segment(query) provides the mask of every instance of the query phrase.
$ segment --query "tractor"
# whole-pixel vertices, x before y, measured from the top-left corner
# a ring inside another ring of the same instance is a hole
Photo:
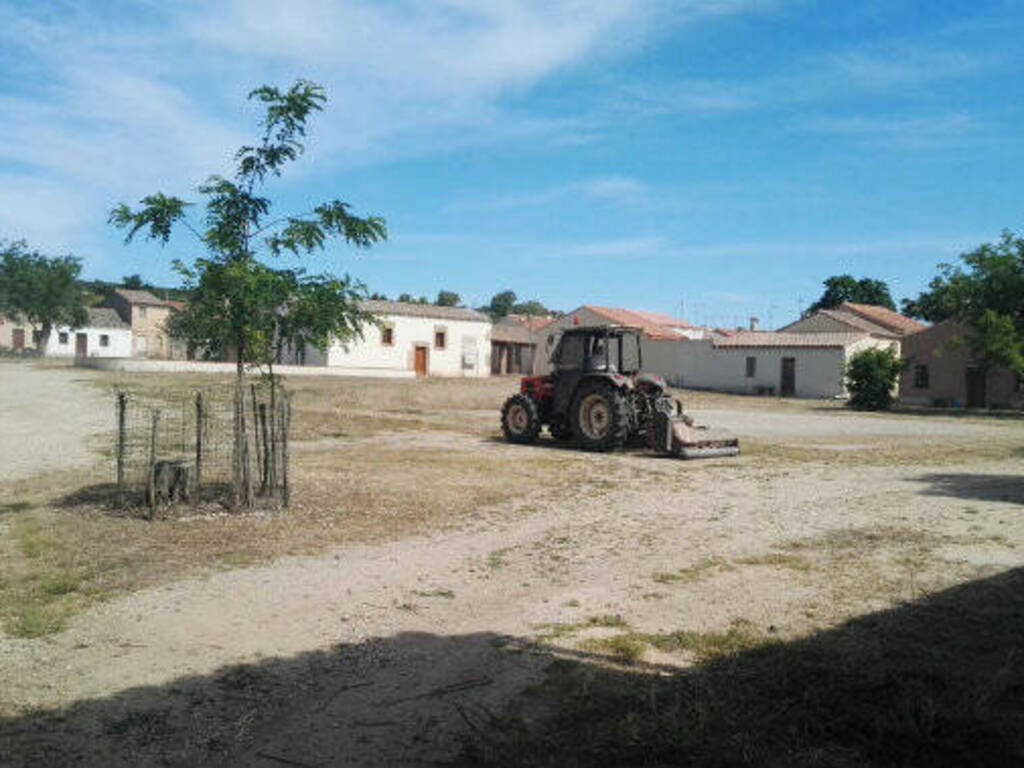
[[[641,330],[623,326],[587,326],[566,329],[551,355],[553,372],[546,376],[523,377],[519,394],[511,396],[501,410],[502,431],[509,442],[525,444],[534,442],[545,425],[551,436],[560,441],[572,441],[583,450],[608,451],[630,444],[644,445],[661,454],[689,458],[738,455],[738,439],[726,432],[695,425],[692,418],[684,414],[680,403],[668,393],[663,377],[642,372]]]

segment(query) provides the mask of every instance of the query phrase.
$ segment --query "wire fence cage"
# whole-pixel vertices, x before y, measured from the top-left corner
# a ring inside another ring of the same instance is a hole
[[[290,494],[288,441],[291,417],[290,394],[279,384],[263,381],[230,387],[196,389],[177,397],[150,397],[119,390],[115,397],[116,418],[115,451],[118,507],[146,507],[151,512],[159,506],[216,503],[231,507],[288,506]]]

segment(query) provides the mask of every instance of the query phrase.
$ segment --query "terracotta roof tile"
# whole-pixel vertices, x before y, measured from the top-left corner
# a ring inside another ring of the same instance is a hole
[[[676,328],[696,328],[684,320],[659,313],[653,313],[617,308],[588,305],[584,305],[580,309],[585,309],[603,317],[615,324],[639,328],[650,339],[681,339],[686,337],[671,329]]]
[[[927,327],[925,324],[882,306],[845,302],[838,308],[860,316],[901,335],[906,335],[918,332]]]
[[[820,310],[819,313],[827,316],[871,334],[895,338],[899,335],[891,329],[873,322],[850,311],[838,310]]]

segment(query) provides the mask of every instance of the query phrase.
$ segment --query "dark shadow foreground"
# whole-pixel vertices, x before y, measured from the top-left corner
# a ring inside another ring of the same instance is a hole
[[[679,672],[653,667],[613,668],[590,656],[527,646],[487,633],[446,637],[416,633],[231,668],[73,705],[67,709],[0,720],[0,766],[102,766],[297,766],[450,764],[496,766],[1008,766],[1024,764],[1024,569],[1017,569],[890,610],[868,615],[802,640],[768,645]],[[506,695],[538,681],[527,693],[506,703]]]

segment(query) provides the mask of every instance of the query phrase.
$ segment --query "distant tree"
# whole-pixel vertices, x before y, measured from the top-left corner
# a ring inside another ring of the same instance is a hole
[[[496,319],[507,316],[512,310],[517,298],[515,293],[511,290],[507,290],[494,295],[489,304],[485,309],[490,315]]]
[[[136,274],[129,275],[122,278],[122,284],[124,288],[137,290],[145,288],[145,284],[140,276],[137,272]]]
[[[407,293],[403,293],[398,296],[397,301],[404,303],[415,303],[415,300],[411,294]]]
[[[541,302],[535,300],[531,300],[526,302],[516,303],[511,307],[511,313],[515,314],[531,316],[545,316],[551,313]]]
[[[448,290],[441,290],[438,293],[435,303],[437,306],[450,307],[460,306],[461,298],[459,294]]]
[[[986,368],[1003,367],[1024,372],[1024,246],[1024,239],[1005,230],[997,243],[982,245],[960,256],[961,264],[938,264],[940,273],[916,299],[902,301],[904,314],[935,322],[951,319],[967,324],[971,329],[967,339],[976,364]]]
[[[372,300],[388,301],[388,297],[384,294],[379,292],[374,292],[368,297]]]
[[[39,352],[44,354],[54,326],[65,325],[75,328],[82,327],[87,321],[85,290],[78,280],[81,269],[80,259],[70,256],[48,258],[36,250],[29,250],[24,240],[11,243],[0,242],[0,312],[8,316],[21,318],[40,327]]]
[[[865,410],[884,410],[889,408],[893,402],[896,385],[904,364],[892,349],[868,348],[852,355],[845,367],[845,376],[847,388],[850,394],[849,405],[854,408]]]
[[[811,312],[834,308],[845,302],[877,305],[896,310],[896,306],[893,300],[888,287],[884,281],[865,278],[858,280],[850,275],[846,274],[827,278],[824,282],[825,289],[821,297],[807,309]]]

